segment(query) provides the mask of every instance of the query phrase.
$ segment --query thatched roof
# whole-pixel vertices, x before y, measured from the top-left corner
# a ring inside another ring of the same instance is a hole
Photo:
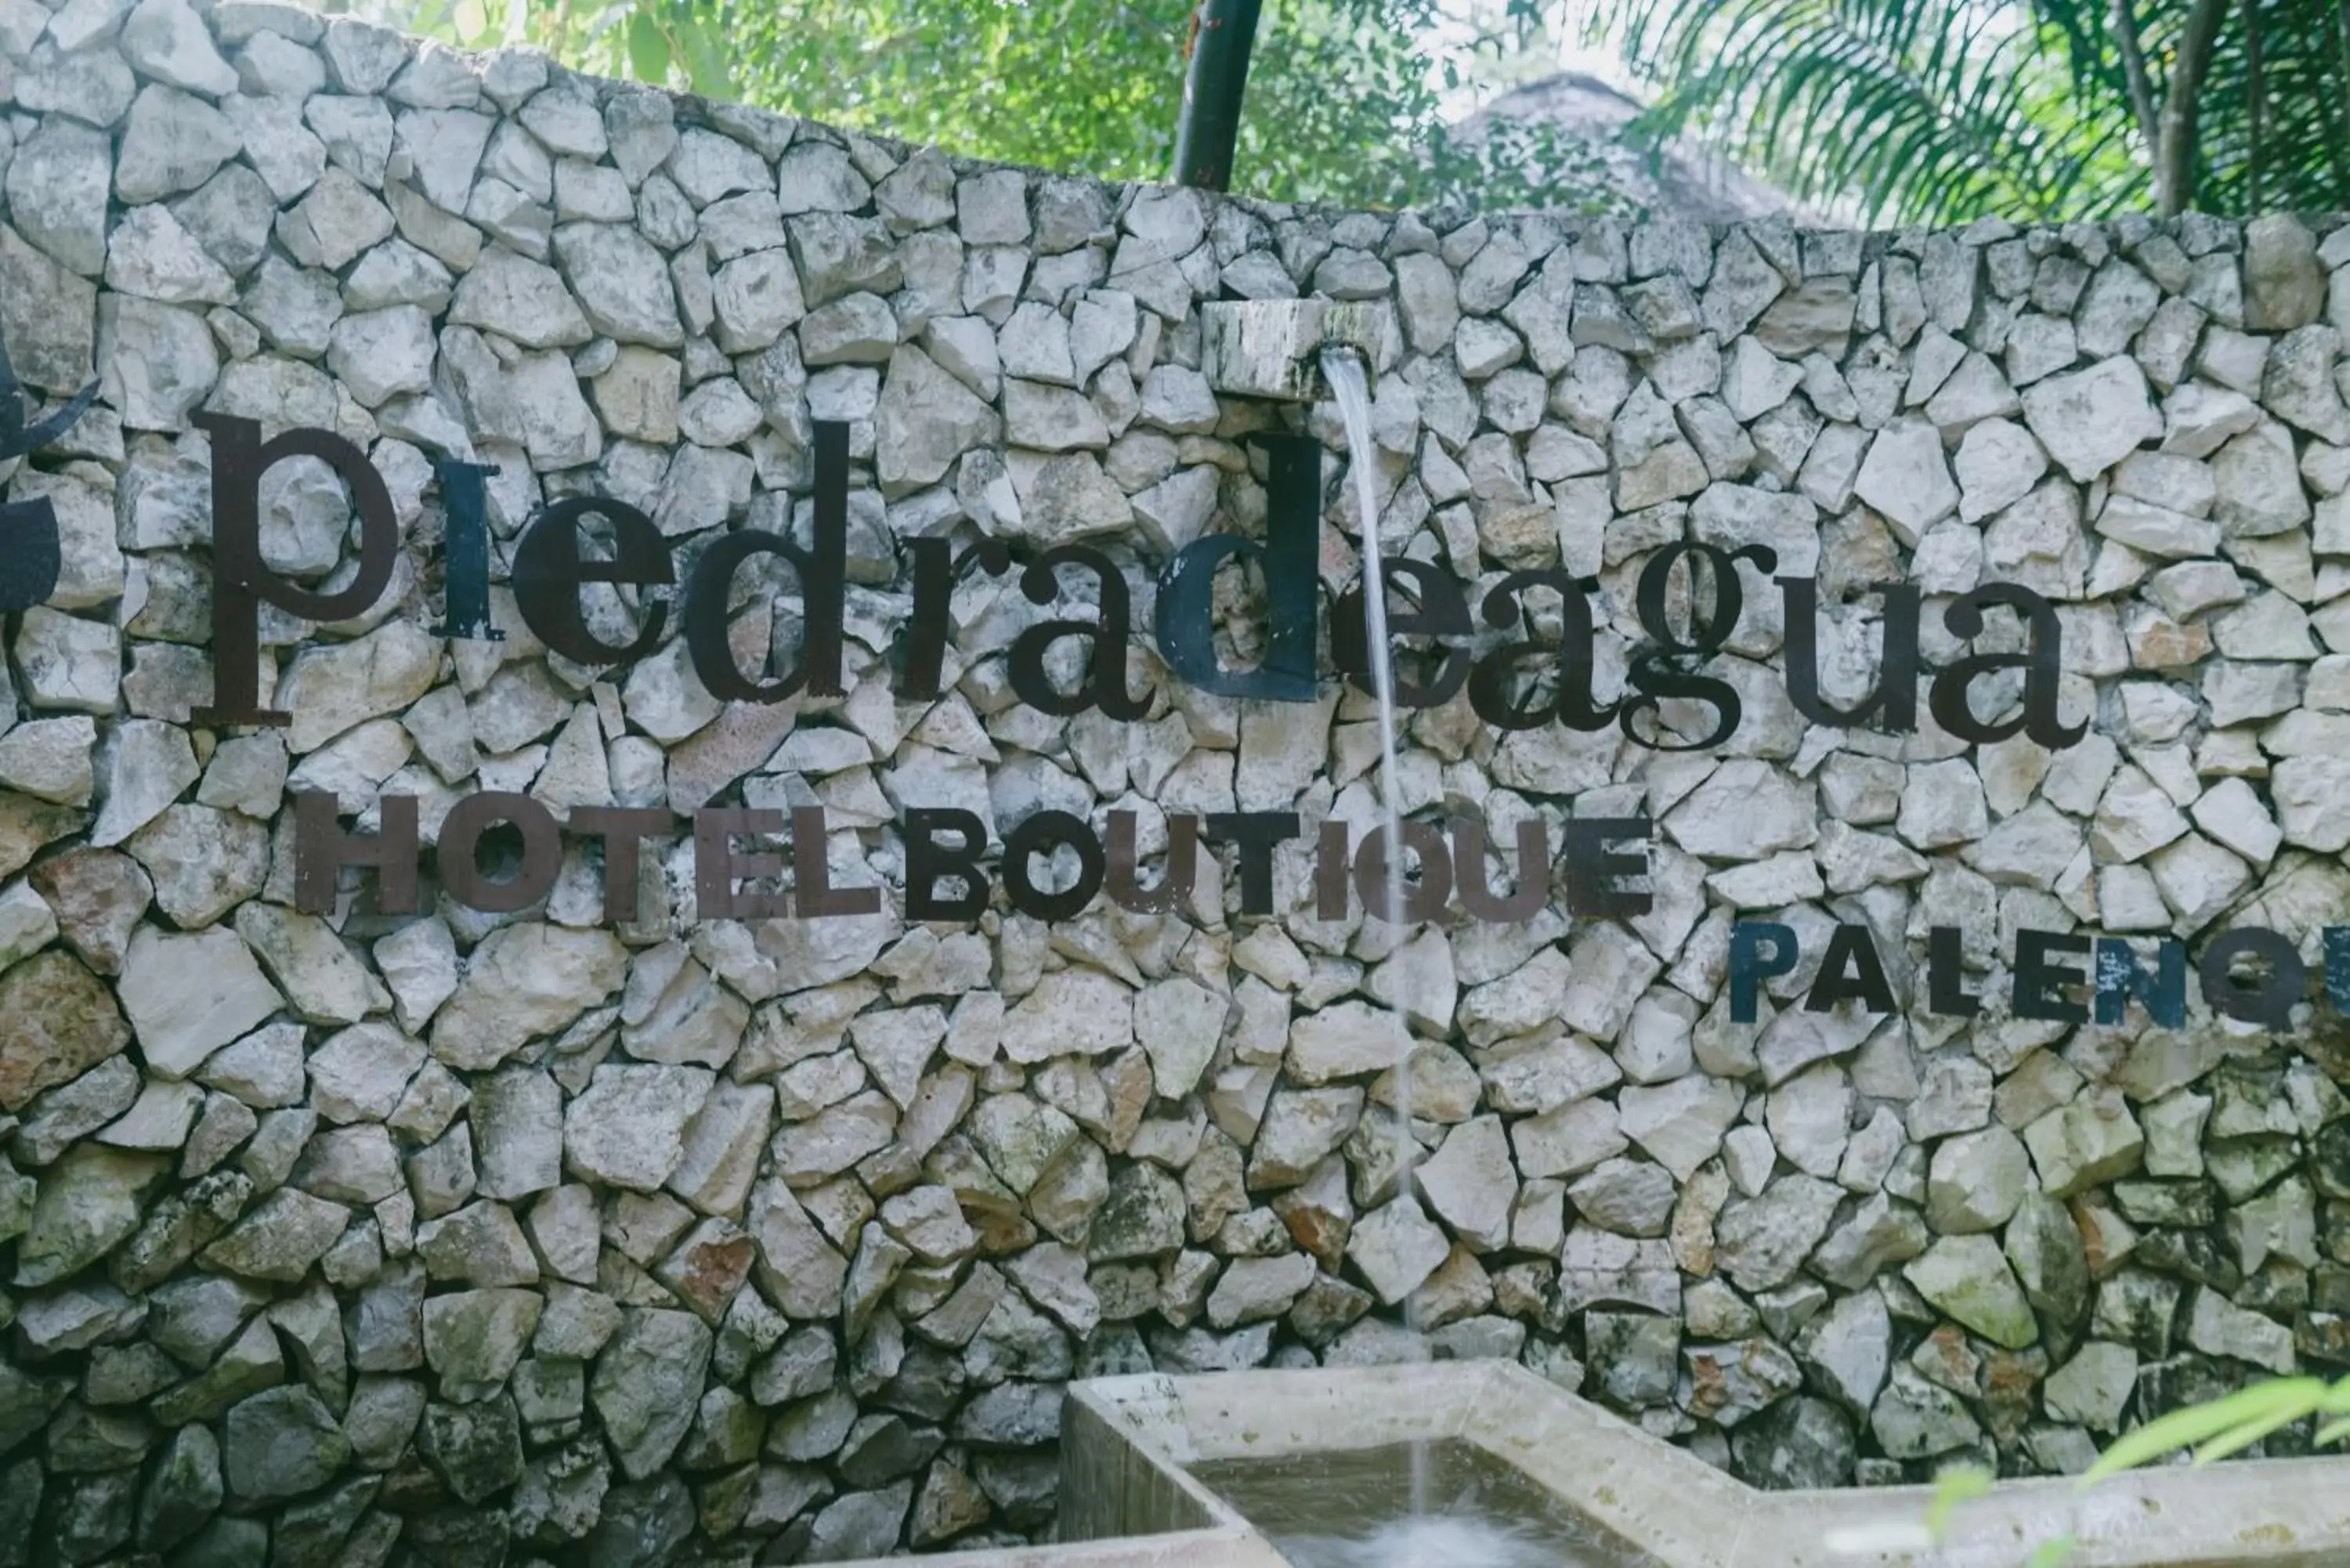
[[[1569,70],[1510,90],[1460,122],[1456,136],[1480,140],[1497,120],[1544,122],[1577,136],[1598,149],[1619,191],[1657,215],[1722,223],[1800,210],[1794,199],[1747,175],[1715,152],[1680,141],[1654,155],[1619,141],[1619,133],[1645,108],[1638,100],[1589,75]]]

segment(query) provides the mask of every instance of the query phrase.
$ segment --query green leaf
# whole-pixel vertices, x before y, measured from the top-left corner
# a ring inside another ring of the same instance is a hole
[[[2026,1568],[2061,1568],[2072,1559],[2077,1550],[2077,1539],[2069,1532],[2039,1545],[2027,1559]]]
[[[1950,1467],[1936,1478],[1927,1517],[1927,1528],[1938,1543],[1943,1539],[1953,1513],[1960,1504],[1987,1494],[1992,1488],[1995,1479],[1989,1469],[1974,1464]]]
[[[2326,1394],[2323,1384],[2310,1388],[2275,1386],[2272,1409],[2202,1445],[2196,1452],[2193,1463],[2199,1469],[2239,1451],[2318,1408]]]
[[[689,75],[695,91],[708,97],[725,98],[734,96],[724,48],[707,23],[699,17],[687,19],[680,27],[680,40],[683,48]]]
[[[1656,99],[1640,127],[1697,132],[1794,192],[1913,221],[2088,217],[2147,204],[2147,149],[2128,93],[2111,0],[1598,0],[1586,12],[1586,38],[1614,43]],[[2350,48],[2339,0],[2265,0],[2223,27],[2199,99],[2198,199],[2220,210],[2240,210],[2248,199],[2255,162],[2264,205],[2331,208],[2350,195]],[[2160,76],[2185,6],[2172,0],[2138,0],[2142,48]],[[2257,113],[2247,29],[2259,29],[2262,112]]]
[[[2170,1452],[2210,1441],[2245,1425],[2265,1420],[2281,1408],[2298,1405],[2298,1413],[2306,1413],[2325,1392],[2324,1381],[2310,1376],[2266,1381],[2215,1401],[2174,1411],[2123,1435],[2078,1480],[2082,1487]]]
[[[670,40],[652,16],[640,7],[629,13],[627,24],[628,61],[630,71],[639,79],[658,85],[665,84],[668,78],[671,56]]]

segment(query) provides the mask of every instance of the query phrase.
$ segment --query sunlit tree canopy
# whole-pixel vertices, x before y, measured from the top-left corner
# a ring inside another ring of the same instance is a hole
[[[1702,140],[1814,209],[1880,222],[2054,221],[2125,213],[2350,208],[2350,5],[2332,0],[1470,0],[1466,12],[1437,0],[1267,0],[1260,25],[1237,153],[1234,189],[1280,199],[1369,206],[1452,203],[1631,213],[1638,209],[1589,137],[1574,127],[1515,121],[1466,139],[1452,130],[1471,88],[1523,81],[1557,67],[1560,39],[1611,48],[1653,104],[1623,136],[1645,153]],[[1192,11],[1186,0],[392,0],[400,22],[473,46],[534,43],[577,67],[691,89],[970,155],[1114,179],[1166,178],[1175,141]]]

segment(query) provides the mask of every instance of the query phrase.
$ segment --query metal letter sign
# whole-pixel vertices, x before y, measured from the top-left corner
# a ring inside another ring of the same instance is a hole
[[[44,601],[56,590],[62,562],[58,524],[52,502],[45,497],[0,506],[0,614],[26,610]],[[0,463],[20,458],[57,439],[86,412],[99,390],[96,382],[83,389],[61,410],[26,425],[26,399],[6,357],[4,346],[0,346]]]

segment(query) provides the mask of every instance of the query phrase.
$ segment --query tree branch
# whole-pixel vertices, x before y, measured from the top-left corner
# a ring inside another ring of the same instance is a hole
[[[2246,35],[2244,42],[2249,82],[2249,115],[2247,195],[2244,211],[2247,216],[2257,216],[2262,209],[2262,177],[2266,134],[2266,100],[2263,57],[2256,0],[2243,0],[2242,14]]]
[[[2111,0],[2112,18],[2134,113],[2149,158],[2153,157],[2159,136],[2157,107],[2132,0]]]
[[[1199,0],[1192,19],[1193,33],[1188,44],[1189,63],[1177,135],[1174,178],[1179,184],[1217,191],[1228,190],[1261,0]]]
[[[2340,100],[2344,106],[2345,121],[2350,121],[2350,7],[2337,7],[2335,18],[2339,47],[2340,79],[2338,85]],[[2344,188],[2350,188],[2350,136],[2336,142],[2334,161]]]
[[[2199,101],[2218,32],[2228,7],[2228,0],[2196,0],[2180,35],[2166,90],[2156,155],[2155,172],[2158,206],[2163,216],[2177,216],[2192,202],[2196,157],[2196,133]]]

